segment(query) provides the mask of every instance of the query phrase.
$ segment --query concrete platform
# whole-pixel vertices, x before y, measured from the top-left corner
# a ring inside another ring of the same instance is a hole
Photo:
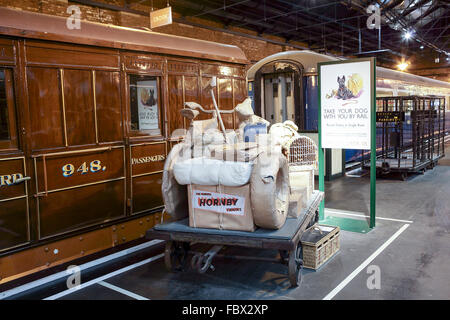
[[[390,177],[377,180],[377,227],[366,234],[341,231],[341,251],[317,271],[303,270],[303,283],[297,288],[289,288],[285,265],[250,261],[238,261],[219,259],[214,260],[215,270],[201,275],[191,271],[180,273],[167,273],[162,256],[163,244],[157,245],[81,273],[81,287],[72,291],[67,289],[65,279],[41,286],[32,291],[9,297],[13,299],[84,299],[88,300],[109,299],[315,299],[448,299],[450,295],[450,146],[446,145],[446,158],[440,160],[438,166],[422,175],[412,175],[405,181]],[[338,210],[350,210],[367,216],[369,204],[369,177],[360,178],[346,177],[326,183],[326,208],[339,209],[333,214],[360,219],[367,219],[360,216],[341,215]],[[224,253],[247,254],[276,257],[279,252],[229,247]],[[380,289],[368,289],[369,270],[377,267],[380,272]]]

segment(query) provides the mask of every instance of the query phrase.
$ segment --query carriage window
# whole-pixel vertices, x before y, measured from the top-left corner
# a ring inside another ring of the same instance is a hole
[[[151,76],[129,75],[129,82],[131,121],[131,129],[135,131],[140,131],[152,135],[161,135],[161,111],[160,106],[161,106],[159,94],[159,81],[158,77]]]
[[[0,69],[0,141],[12,140],[14,137],[11,136],[13,130],[15,129],[14,124],[14,106],[12,82],[12,75],[11,70],[7,69]]]

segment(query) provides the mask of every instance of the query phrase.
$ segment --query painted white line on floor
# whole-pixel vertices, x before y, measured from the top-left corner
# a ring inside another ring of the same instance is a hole
[[[331,209],[325,208],[325,212],[328,212],[332,213],[345,215],[352,216],[363,217],[368,218],[371,216],[361,214],[351,213],[351,211],[347,211],[336,209]],[[410,224],[415,222],[409,220],[405,220],[390,218],[380,217],[376,217],[376,219],[392,221],[405,223],[409,223]]]
[[[331,300],[337,294],[357,275],[365,268],[384,250],[404,231],[408,228],[410,224],[405,224],[380,247],[370,256],[356,269],[346,278],[334,289],[327,295],[322,300]]]
[[[151,241],[143,243],[139,245],[120,251],[86,263],[79,266],[81,272],[90,268],[112,260],[144,249],[158,244],[162,242],[162,240],[151,240]],[[0,293],[0,300],[4,299],[11,296],[21,293],[34,288],[59,279],[68,276],[68,274],[66,271],[62,271],[31,282],[25,284]]]
[[[128,271],[149,263],[163,257],[164,253],[152,257],[128,266],[110,273],[95,279],[91,280],[76,287],[71,288],[43,299],[44,300],[54,300],[75,292],[107,279]]]
[[[151,300],[147,298],[134,293],[119,287],[111,284],[104,281],[101,281],[97,283],[112,290],[116,291],[124,295],[126,295],[133,298],[137,300]]]

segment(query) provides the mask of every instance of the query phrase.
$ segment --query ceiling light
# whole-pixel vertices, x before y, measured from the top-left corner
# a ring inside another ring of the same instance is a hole
[[[409,64],[406,62],[402,62],[398,64],[397,67],[400,71],[405,71],[407,68]]]
[[[410,31],[406,31],[408,32],[405,32],[403,36],[404,36],[404,38],[408,40],[409,39],[413,36],[412,35]]]
[[[422,46],[421,44],[420,49],[423,50],[424,48],[423,44]]]

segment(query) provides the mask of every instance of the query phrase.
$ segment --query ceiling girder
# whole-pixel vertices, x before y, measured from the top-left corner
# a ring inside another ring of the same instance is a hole
[[[300,48],[294,41],[307,42],[309,46],[319,47],[323,50],[334,50],[343,54],[353,54],[359,50],[359,33],[361,33],[364,44],[362,51],[370,52],[378,48],[378,30],[368,30],[365,26],[367,14],[365,10],[369,4],[374,4],[373,0],[351,1],[347,0],[331,1],[317,0],[311,1],[277,0],[202,0],[170,0],[173,10],[182,15],[182,19],[173,19],[177,22],[199,26],[209,29],[237,34],[241,33],[228,28],[235,27],[251,29],[259,34],[253,38],[263,40],[261,34],[276,36],[287,40],[273,40],[274,43]],[[401,22],[403,30],[415,26],[416,32],[414,40],[418,39],[434,49],[447,50],[448,38],[447,16],[449,5],[445,2],[434,0],[409,1],[406,9],[400,10],[399,5],[405,0],[376,0],[390,21]],[[401,30],[387,32],[387,26],[383,22],[381,31],[383,43],[382,49],[389,49],[389,55],[413,55],[420,42],[410,40],[407,44],[401,42],[402,36]],[[89,0],[71,0],[71,2],[94,6],[112,10],[129,12],[148,16],[148,12],[130,9],[132,3],[150,4],[150,0],[129,0],[122,2],[124,6],[109,4],[104,2]],[[199,17],[217,21],[223,24],[225,28],[212,28],[193,21],[192,17]],[[421,28],[409,18],[413,12],[414,19],[422,20],[435,13],[439,8],[438,17],[429,21],[424,26],[432,24],[430,28]],[[387,54],[379,56],[384,60],[391,60]],[[416,11],[422,6],[427,6],[426,10],[422,12]],[[254,37],[243,33],[242,35]]]

